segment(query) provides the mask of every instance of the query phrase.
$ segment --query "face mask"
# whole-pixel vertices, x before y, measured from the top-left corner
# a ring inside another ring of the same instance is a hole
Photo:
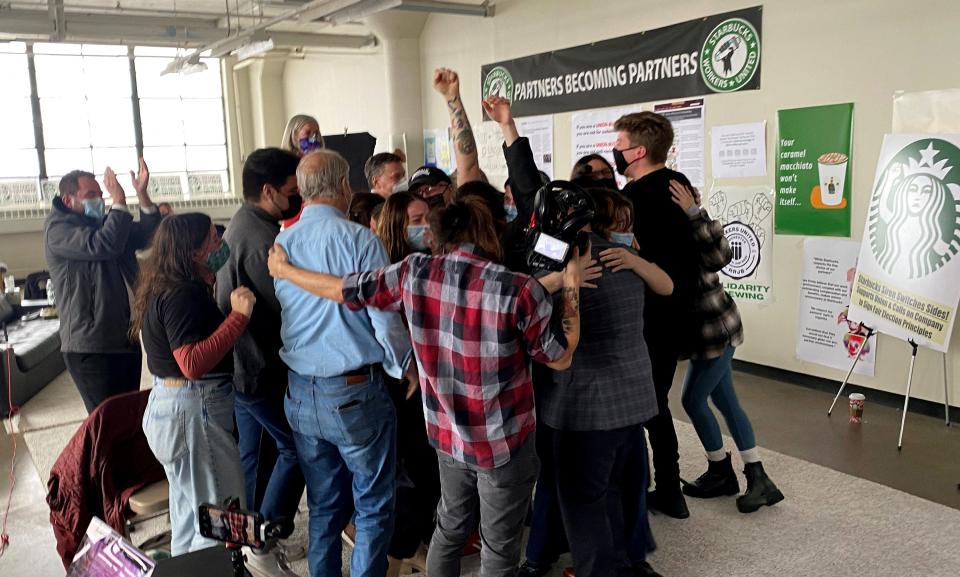
[[[429,225],[409,225],[406,227],[407,241],[414,250],[421,251],[428,250],[429,248],[426,236],[429,229]]]
[[[634,159],[634,161],[630,162],[626,161],[623,152],[637,148],[639,146],[635,146],[624,150],[613,149],[613,153],[616,169],[619,174],[625,176],[625,173],[628,167],[639,158]]]
[[[437,195],[424,199],[427,204],[431,209],[439,207],[444,205],[444,198],[443,194],[437,194]]]
[[[631,247],[633,243],[634,239],[634,234],[627,232],[610,232],[610,241],[616,244]]]
[[[288,209],[281,210],[280,220],[287,220],[295,217],[299,214],[302,207],[302,198],[298,193],[287,197],[289,205]],[[279,207],[274,200],[275,206]]]
[[[313,135],[308,138],[301,138],[299,141],[299,146],[300,150],[304,155],[315,150],[319,149],[323,147],[322,143],[317,135]]]
[[[105,201],[100,197],[99,199],[87,199],[83,200],[84,215],[101,222],[105,216]]]
[[[408,181],[404,180],[400,180],[393,186],[392,193],[394,194],[408,191],[409,185]]]
[[[226,264],[227,260],[229,259],[230,251],[229,245],[222,240],[219,248],[209,254],[206,261],[207,266],[211,273],[215,273]]]
[[[518,208],[514,205],[504,205],[506,213],[506,218],[507,222],[511,222],[515,220],[518,216]]]

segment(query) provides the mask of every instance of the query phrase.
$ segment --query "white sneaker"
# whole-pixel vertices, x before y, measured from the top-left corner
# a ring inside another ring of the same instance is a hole
[[[292,572],[289,567],[283,552],[276,548],[268,553],[258,554],[254,550],[248,547],[244,547],[243,550],[246,562],[246,567],[253,577],[299,577],[296,573]]]

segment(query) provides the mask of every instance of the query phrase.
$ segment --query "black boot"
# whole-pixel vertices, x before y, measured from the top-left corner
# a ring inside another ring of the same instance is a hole
[[[750,513],[756,511],[763,506],[771,506],[783,500],[784,496],[767,475],[764,470],[761,462],[746,463],[744,471],[747,481],[747,488],[746,493],[737,499],[737,508],[742,513]]]
[[[660,512],[670,517],[678,519],[685,519],[689,517],[689,511],[682,493],[679,489],[672,487],[668,489],[658,487],[655,491],[648,492],[647,499],[648,509]]]
[[[732,466],[731,456],[728,452],[723,461],[708,461],[708,470],[692,483],[683,482],[682,492],[688,496],[705,499],[717,497],[735,495],[739,493],[739,486],[737,478]]]

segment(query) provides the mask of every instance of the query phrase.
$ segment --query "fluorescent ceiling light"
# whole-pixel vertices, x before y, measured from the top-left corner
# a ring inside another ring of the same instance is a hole
[[[274,49],[275,45],[272,38],[268,38],[265,40],[251,42],[237,49],[234,53],[240,61],[262,55]]]

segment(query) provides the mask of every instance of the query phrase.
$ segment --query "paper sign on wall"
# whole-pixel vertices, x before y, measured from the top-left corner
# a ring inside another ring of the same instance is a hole
[[[479,165],[486,175],[490,183],[499,187],[507,177],[508,171],[502,147],[503,139],[501,128],[496,122],[486,121],[477,126],[474,131],[477,147]]]
[[[681,172],[687,177],[694,186],[701,187],[705,185],[704,174],[705,150],[704,121],[704,99],[695,99],[654,105],[654,111],[670,120],[674,131],[674,141],[668,153],[666,164],[668,168]]]
[[[894,95],[893,106],[893,121],[892,132],[897,133],[960,133],[960,114],[956,114],[960,107],[960,89],[950,89],[907,93],[899,92]]]
[[[613,127],[616,121],[623,115],[641,111],[640,106],[625,108],[612,108],[573,113],[571,119],[572,143],[572,157],[573,162],[588,154],[598,154],[604,157],[614,167],[614,161],[612,151],[616,143],[617,134]],[[616,175],[618,185],[621,189],[627,182],[620,174]]]
[[[779,134],[777,146],[776,173],[777,197],[776,201],[775,230],[779,234],[834,236],[849,236],[852,191],[850,157],[853,104],[839,104],[778,111]]]
[[[867,341],[867,331],[863,326],[849,319],[849,308],[851,289],[857,265],[857,255],[860,249],[860,242],[848,240],[809,238],[804,241],[804,272],[802,278],[796,356],[801,360],[843,370],[849,369],[858,351],[862,347],[861,355],[855,370],[861,374],[873,376],[876,359],[876,338]]]
[[[554,125],[554,120],[552,115],[522,117],[516,120],[518,133],[529,140],[537,167],[548,175],[550,179],[554,179],[553,145]]]
[[[860,266],[854,285],[850,317],[863,322],[881,332],[943,352],[948,349],[960,294],[960,140],[960,134],[898,134],[885,136],[874,183],[860,255]]]
[[[711,131],[711,141],[712,173],[714,178],[728,178],[759,177],[766,176],[767,172],[766,166],[765,121],[755,123],[714,126]]]
[[[424,164],[428,166],[434,166],[441,169],[448,174],[452,173],[456,166],[455,160],[449,134],[449,129],[444,128],[442,129],[424,129]]]
[[[738,302],[769,302],[772,298],[772,215],[773,211],[772,192],[768,187],[758,186],[747,187],[739,186],[716,187],[712,190],[706,203],[709,215],[724,224],[724,233],[733,252],[733,259],[719,274],[725,290]]]

